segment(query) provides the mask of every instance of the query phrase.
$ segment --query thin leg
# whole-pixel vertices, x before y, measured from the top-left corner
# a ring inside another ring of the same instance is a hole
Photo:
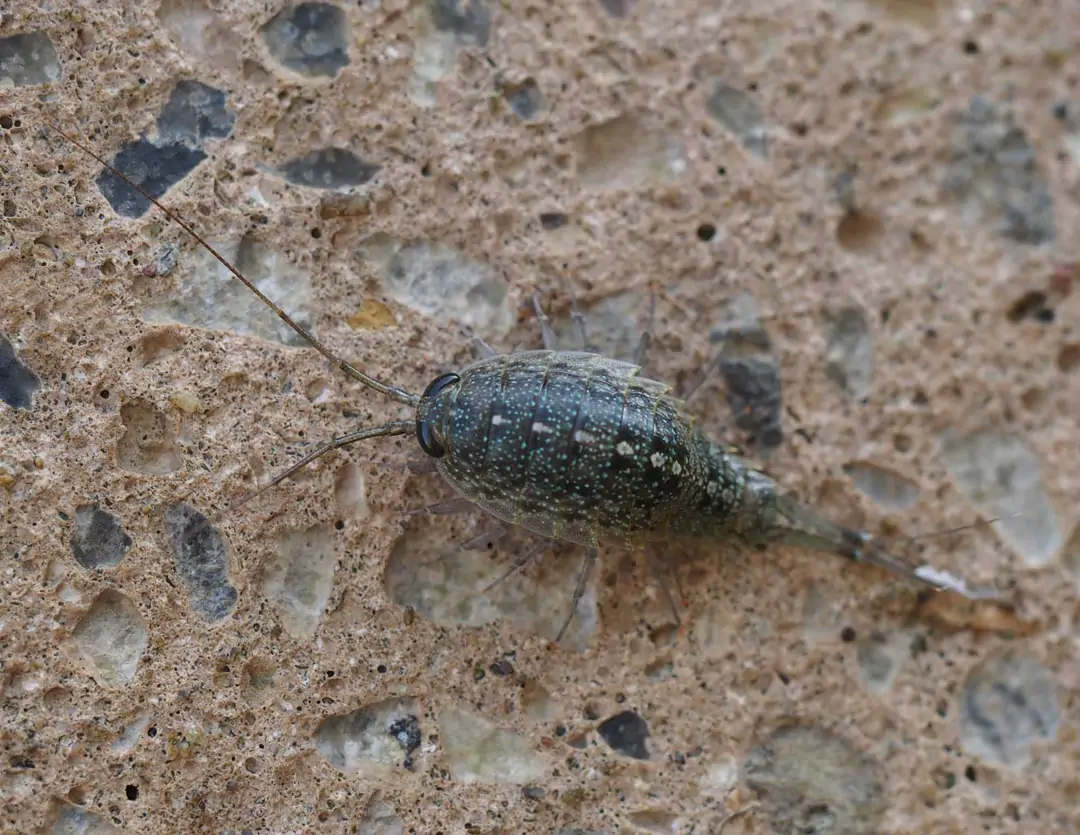
[[[425,514],[430,515],[451,515],[468,511],[475,508],[475,504],[470,500],[459,497],[431,504],[424,507],[402,511],[400,515],[408,517]]]
[[[510,526],[500,524],[495,528],[485,531],[479,535],[465,542],[461,546],[461,550],[486,550],[505,535],[510,530]]]
[[[708,363],[704,369],[685,391],[680,395],[681,399],[685,402],[689,401],[692,396],[697,393],[718,369],[721,363],[721,355],[719,354]]]
[[[186,532],[184,538],[185,542],[189,540],[224,517],[286,479],[299,470],[330,451],[344,447],[359,441],[381,436],[405,435],[415,431],[415,420],[403,420],[361,430],[331,439],[321,444],[313,451],[273,478],[266,484],[254,490]]]
[[[386,470],[398,472],[407,471],[411,474],[428,474],[437,472],[437,459],[428,458],[410,459],[404,463],[396,462],[378,461],[369,459],[356,462]]]
[[[538,293],[534,291],[532,295],[532,299],[533,307],[541,327],[543,342],[545,349],[550,350],[556,350],[557,342],[556,336],[550,321],[542,307]]]
[[[481,359],[486,359],[498,355],[497,351],[485,341],[482,337],[476,336],[472,340],[476,345]]]
[[[665,580],[659,558],[653,548],[645,548],[645,554],[655,580],[662,588],[666,596],[675,620],[675,624],[681,628],[682,624],[675,598],[672,594],[670,586]],[[680,600],[684,598],[679,582],[677,573],[672,565],[668,572],[674,582]]]
[[[551,547],[551,543],[545,540],[517,557],[515,559],[512,565],[501,575],[482,589],[482,593],[486,593],[496,586],[500,584],[544,552]]]
[[[586,352],[595,353],[590,347],[587,336],[586,319],[584,315],[580,310],[572,285],[566,287],[570,296],[571,304],[571,317],[576,336],[581,346],[581,350]]]
[[[646,326],[641,335],[635,354],[634,361],[639,367],[643,367],[646,361],[649,348],[651,344],[655,318],[655,291],[650,287],[650,299],[649,312]]]
[[[556,638],[556,643],[560,643],[573,618],[577,611],[579,602],[584,594],[590,572],[597,558],[597,548],[589,548],[586,552],[574,591],[571,609]]]

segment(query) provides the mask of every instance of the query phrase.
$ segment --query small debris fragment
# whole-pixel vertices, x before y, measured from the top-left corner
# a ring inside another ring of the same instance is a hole
[[[368,298],[363,300],[361,308],[346,321],[351,327],[360,330],[371,330],[394,327],[399,324],[396,316],[389,306],[375,298]]]

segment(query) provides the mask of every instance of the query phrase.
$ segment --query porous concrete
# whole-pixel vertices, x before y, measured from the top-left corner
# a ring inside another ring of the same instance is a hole
[[[0,5],[0,828],[3,832],[256,833],[1080,833],[1080,669],[1077,408],[1080,398],[1076,231],[1080,206],[1080,16],[1075,3],[825,2],[718,3],[593,0],[584,4],[434,0],[287,5],[231,0],[9,2]],[[513,535],[488,545],[480,516],[406,516],[403,511],[450,498],[447,487],[401,466],[420,455],[412,437],[377,440],[333,454],[185,540],[183,535],[330,436],[409,413],[349,380],[300,343],[184,233],[47,127],[52,120],[141,179],[334,350],[411,392],[470,359],[476,334],[504,352],[540,345],[528,294],[537,289],[567,344],[576,348],[568,298],[578,295],[595,346],[628,357],[657,291],[651,375],[686,388],[716,356],[715,371],[689,404],[704,431],[740,444],[787,488],[835,519],[882,536],[898,555],[1007,592],[1011,610],[930,597],[879,572],[796,550],[666,549],[658,572],[641,555],[604,551],[567,638],[553,645],[582,557],[574,548],[547,554],[486,592],[531,542]],[[996,524],[908,541],[996,516]],[[664,590],[680,591],[678,630]]]

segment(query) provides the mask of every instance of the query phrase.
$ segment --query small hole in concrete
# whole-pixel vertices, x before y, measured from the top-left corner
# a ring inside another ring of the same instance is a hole
[[[0,116],[0,128],[7,130],[9,130],[13,127],[14,123],[13,118],[7,115],[3,115],[5,116]]]
[[[139,791],[138,786],[130,784],[125,787],[125,795],[129,801],[133,801],[137,800],[139,795]]]
[[[699,240],[706,242],[711,241],[714,237],[716,233],[716,229],[714,225],[707,223],[699,226],[696,233]]]
[[[969,39],[964,42],[963,47],[964,54],[972,55],[977,54],[980,50],[976,41]]]

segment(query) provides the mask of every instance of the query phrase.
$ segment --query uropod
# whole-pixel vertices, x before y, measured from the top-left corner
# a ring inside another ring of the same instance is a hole
[[[482,343],[486,356],[457,372],[438,375],[420,395],[375,379],[333,353],[263,293],[177,215],[93,151],[54,126],[55,131],[145,197],[203,247],[307,343],[345,373],[388,398],[414,408],[414,417],[358,430],[324,442],[267,483],[228,507],[225,513],[275,485],[329,451],[375,437],[413,435],[427,462],[420,468],[437,472],[458,495],[442,509],[479,508],[494,518],[502,531],[515,526],[550,541],[578,544],[585,550],[570,608],[555,641],[561,639],[572,620],[600,546],[642,551],[674,539],[765,548],[781,545],[814,550],[882,568],[891,574],[936,590],[948,590],[972,599],[994,599],[996,591],[968,589],[962,581],[927,566],[912,568],[891,556],[866,532],[836,524],[785,492],[775,481],[728,446],[713,441],[696,428],[694,418],[670,386],[641,374],[652,326],[645,328],[633,363],[582,350],[561,350],[535,293],[532,300],[542,329],[544,349],[500,355]],[[540,551],[534,548],[514,563],[516,569]],[[188,539],[212,522],[208,519],[185,533]],[[575,320],[584,343],[584,322],[575,310]]]

